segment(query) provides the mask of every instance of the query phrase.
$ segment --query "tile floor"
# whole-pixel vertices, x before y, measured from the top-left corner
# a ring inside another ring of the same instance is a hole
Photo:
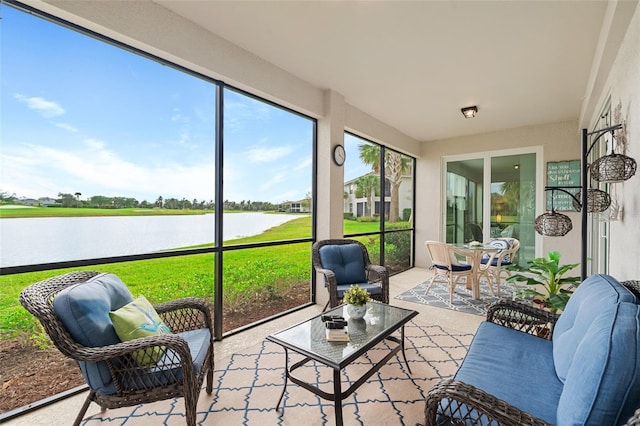
[[[452,332],[473,333],[484,318],[481,316],[455,312],[446,309],[436,308],[395,299],[395,296],[407,290],[428,279],[432,275],[430,270],[419,268],[414,268],[391,277],[390,298],[392,304],[416,310],[420,313],[415,319],[423,323],[435,323]],[[220,342],[216,342],[215,357],[217,361],[254,344],[264,339],[267,335],[303,320],[320,312],[323,307],[316,305],[227,338]],[[50,405],[8,421],[4,424],[13,426],[20,425],[67,425],[72,424],[86,396],[86,392]],[[89,415],[99,408],[94,403],[86,414]]]

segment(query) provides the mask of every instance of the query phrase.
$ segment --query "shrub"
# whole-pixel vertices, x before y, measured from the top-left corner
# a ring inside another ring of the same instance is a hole
[[[380,220],[379,217],[373,216],[361,216],[357,218],[358,223],[359,222],[376,222]]]

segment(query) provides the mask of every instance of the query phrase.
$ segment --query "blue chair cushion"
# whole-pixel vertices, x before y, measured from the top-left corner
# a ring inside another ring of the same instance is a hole
[[[56,295],[53,302],[54,313],[61,321],[69,333],[79,344],[89,347],[97,347],[120,343],[108,313],[119,308],[133,301],[133,297],[123,282],[116,276],[112,274],[100,274],[83,283],[67,287]],[[111,394],[116,392],[106,362],[80,362],[80,367],[87,383],[91,388],[104,394]]]
[[[512,329],[484,321],[478,329],[465,359],[455,375],[455,379],[479,388],[551,424],[556,424],[556,410],[564,385],[557,379],[553,365],[552,342]]]
[[[494,238],[490,240],[489,245],[495,248],[500,249],[495,253],[495,257],[497,258],[500,253],[504,250],[512,248],[512,242],[510,238]],[[491,257],[491,253],[484,253],[481,262],[485,265]],[[506,255],[502,260],[502,265],[506,264],[505,262],[511,263],[510,255]],[[497,266],[497,259],[494,259],[491,266]]]
[[[467,271],[472,269],[472,266],[468,264],[462,263],[461,263],[457,265],[452,265],[452,271],[455,272]],[[437,268],[443,270],[448,270],[447,266],[441,265],[433,265]]]
[[[364,289],[371,295],[375,295],[382,294],[382,287],[378,285],[367,283],[356,283],[359,287]],[[337,298],[342,299],[345,291],[349,289],[351,285],[347,284],[345,285],[337,285]]]
[[[591,327],[592,321],[602,313],[611,310],[612,306],[620,302],[637,303],[635,296],[614,278],[608,275],[594,274],[586,279],[573,293],[562,314],[559,318],[554,328],[553,335],[554,348],[553,353],[554,362],[557,376],[564,382],[570,369],[579,346],[584,342],[588,342],[585,338]]]
[[[176,363],[171,365],[172,360],[177,361],[177,356],[171,350],[167,350],[157,364],[164,367],[153,367],[149,369],[149,374],[142,378],[138,376],[134,377],[127,375],[120,377],[121,386],[129,390],[149,388],[151,386],[162,386],[167,384],[180,382],[183,377],[183,371],[181,365]],[[208,329],[199,329],[178,333],[176,335],[185,339],[189,347],[196,375],[204,363],[210,344],[210,333]]]
[[[557,410],[557,425],[617,425],[625,422],[640,405],[640,306],[634,303],[622,302],[596,316],[593,320],[589,321],[589,326],[574,353],[566,356],[572,356]]]
[[[500,263],[502,267],[503,266],[510,265],[513,264],[508,260],[509,256],[505,256]],[[491,266],[497,266],[498,262],[498,258],[494,258],[491,262]],[[489,258],[482,258],[481,261],[482,264],[487,264],[489,260]]]
[[[320,248],[319,253],[320,258],[323,268],[328,269],[333,271],[338,285],[349,284],[368,283],[366,274],[364,260],[362,250],[358,244],[354,244],[332,245],[327,245]]]

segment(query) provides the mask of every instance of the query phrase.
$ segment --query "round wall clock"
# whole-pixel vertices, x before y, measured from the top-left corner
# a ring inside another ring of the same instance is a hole
[[[334,147],[333,154],[333,159],[335,163],[339,166],[341,166],[344,164],[346,157],[344,146],[339,144]]]

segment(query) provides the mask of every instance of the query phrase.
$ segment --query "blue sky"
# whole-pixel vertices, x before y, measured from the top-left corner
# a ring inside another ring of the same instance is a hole
[[[1,63],[0,88],[0,190],[27,198],[57,197],[58,193],[82,193],[82,200],[94,195],[134,197],[140,200],[155,201],[159,196],[203,200],[214,200],[214,173],[215,85],[59,26],[25,14],[5,5],[0,22]],[[227,90],[225,97],[225,199],[280,202],[300,199],[311,191],[312,121]]]

